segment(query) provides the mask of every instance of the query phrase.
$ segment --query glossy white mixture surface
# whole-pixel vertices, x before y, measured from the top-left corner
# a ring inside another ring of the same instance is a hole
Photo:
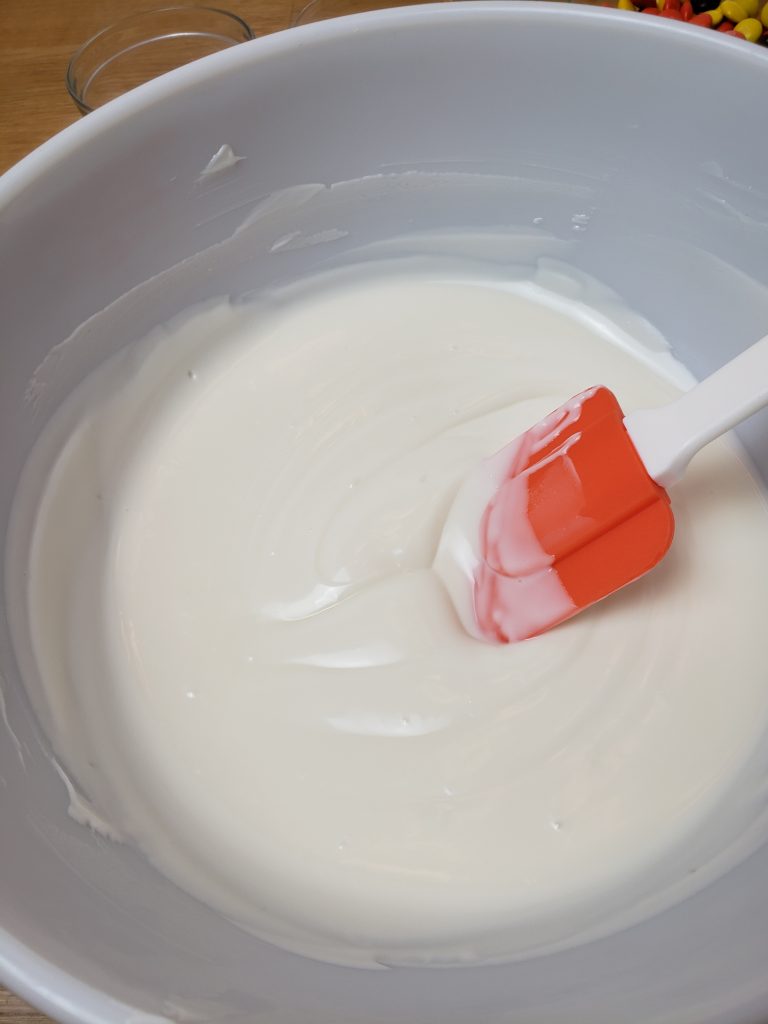
[[[537,640],[497,648],[467,636],[432,566],[446,511],[468,471],[566,398],[598,382],[613,388],[627,410],[671,398],[686,375],[662,351],[654,354],[575,298],[438,264],[404,273],[395,265],[330,276],[250,305],[221,302],[158,332],[90,377],[48,427],[31,458],[16,502],[11,583],[28,573],[28,603],[13,622],[20,663],[57,754],[89,802],[72,805],[78,816],[136,843],[172,879],[243,925],[281,945],[325,959],[362,964],[498,960],[581,939],[676,901],[746,850],[760,783],[750,775],[749,757],[768,720],[763,638],[768,589],[768,516],[763,496],[732,448],[718,442],[700,456],[673,495],[679,535],[664,565],[622,594]]]

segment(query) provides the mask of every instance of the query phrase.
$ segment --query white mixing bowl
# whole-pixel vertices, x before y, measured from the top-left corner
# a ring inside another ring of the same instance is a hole
[[[570,262],[607,283],[674,342],[677,354],[698,374],[708,371],[768,330],[768,142],[760,120],[768,83],[768,52],[711,32],[619,12],[551,5],[479,2],[395,10],[311,26],[242,45],[152,82],[74,125],[14,168],[0,183],[0,323],[0,539],[22,463],[49,415],[80,378],[102,358],[192,302],[229,291],[240,293],[309,269],[366,240],[434,228],[531,229],[565,241]],[[768,1020],[768,846],[679,906],[630,930],[560,953],[498,968],[359,970],[328,966],[289,955],[246,935],[160,877],[135,851],[99,838],[67,817],[67,795],[27,704],[10,645],[3,611],[0,617],[0,662],[8,725],[0,724],[0,978],[56,1018],[72,1024],[145,1024],[174,1021],[262,1024],[752,1024]],[[189,262],[105,314],[67,345],[60,345],[78,326],[121,296],[184,260]],[[757,418],[743,434],[759,468],[768,472],[768,420]],[[245,159],[210,177],[200,172],[222,145]],[[235,233],[249,219],[256,228]]]

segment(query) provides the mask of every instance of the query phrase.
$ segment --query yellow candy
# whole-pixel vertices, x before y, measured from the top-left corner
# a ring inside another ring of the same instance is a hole
[[[707,12],[710,16],[712,20],[712,28],[716,28],[723,20],[723,14],[721,8],[717,8]]]
[[[760,0],[738,0],[739,3],[744,9],[748,18],[756,18],[758,15],[760,7]]]
[[[723,0],[719,8],[724,18],[735,23],[741,22],[747,18],[747,13],[741,3],[736,0]]]
[[[747,41],[756,42],[761,36],[763,27],[760,21],[755,18],[748,18],[739,22],[735,26],[735,30],[742,34]]]
[[[636,11],[637,9],[634,3],[630,0],[618,0],[617,5],[617,9],[632,11]]]
[[[768,3],[766,3],[762,10],[761,17],[762,24],[768,29]]]

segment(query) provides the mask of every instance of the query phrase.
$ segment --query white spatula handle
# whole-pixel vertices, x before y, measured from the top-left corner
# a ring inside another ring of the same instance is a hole
[[[768,404],[768,337],[767,335],[675,401],[663,407],[631,413],[624,420],[625,426],[650,476],[663,487],[668,487],[680,478],[694,454],[705,445],[764,406]]]

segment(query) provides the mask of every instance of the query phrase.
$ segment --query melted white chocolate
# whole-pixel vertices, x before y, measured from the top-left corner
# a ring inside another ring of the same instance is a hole
[[[402,274],[395,263],[308,284],[263,306],[221,304],[180,320],[104,366],[83,384],[46,429],[27,467],[16,504],[11,582],[26,580],[27,606],[11,610],[20,662],[58,757],[100,814],[176,882],[247,928],[281,945],[325,959],[358,964],[495,960],[579,940],[668,905],[742,849],[756,813],[749,760],[768,719],[763,636],[768,594],[768,516],[762,495],[732,448],[718,442],[700,456],[674,495],[679,534],[668,560],[641,582],[543,637],[511,646],[488,645],[466,635],[432,565],[445,515],[462,480],[478,463],[576,392],[598,383],[612,387],[626,409],[668,400],[677,390],[616,325],[535,285],[433,267]]]

